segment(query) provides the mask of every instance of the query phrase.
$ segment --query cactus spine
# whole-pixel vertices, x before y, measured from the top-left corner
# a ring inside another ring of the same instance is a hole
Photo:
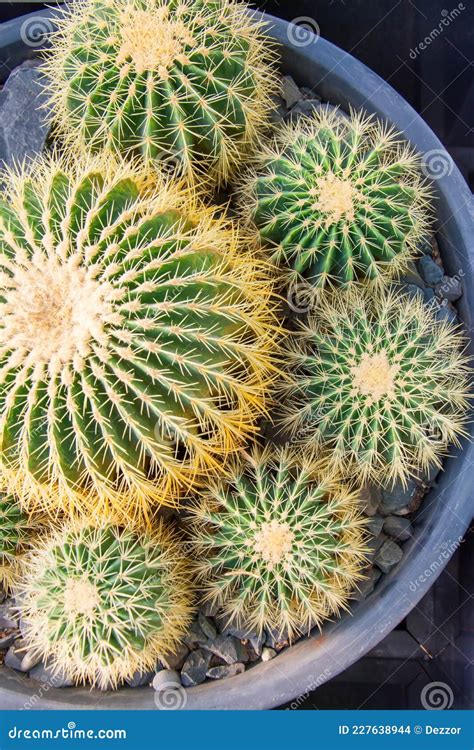
[[[0,582],[8,592],[17,580],[20,574],[23,560],[35,533],[38,531],[39,525],[37,521],[29,519],[27,515],[23,512],[17,499],[11,495],[0,493]]]

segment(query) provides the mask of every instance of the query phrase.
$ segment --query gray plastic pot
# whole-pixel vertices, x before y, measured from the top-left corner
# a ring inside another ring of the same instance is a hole
[[[437,484],[425,499],[414,537],[407,543],[402,561],[385,577],[371,597],[353,607],[352,614],[325,627],[323,634],[317,633],[281,653],[271,661],[262,663],[240,675],[223,681],[207,683],[187,690],[178,696],[178,704],[186,709],[265,709],[277,707],[309,692],[348,667],[371,649],[403,619],[429,589],[463,536],[472,516],[474,445],[465,439],[461,449],[453,449]],[[441,143],[414,110],[386,83],[363,64],[325,40],[305,37],[307,44],[302,45],[301,30],[269,15],[270,33],[281,45],[282,70],[294,77],[298,84],[313,87],[324,99],[344,107],[362,108],[394,124],[419,151],[449,167],[446,174],[435,181],[437,197],[438,237],[447,274],[462,274],[464,290],[458,309],[467,330],[472,333],[474,321],[474,216],[472,197],[459,171],[451,162]],[[0,707],[15,709],[26,707],[41,709],[156,709],[154,691],[149,688],[125,688],[113,693],[103,693],[85,688],[50,689],[2,666],[0,670]],[[22,41],[21,29],[26,17],[0,25],[0,62],[9,59],[9,67],[18,64],[35,52]],[[29,17],[50,17],[50,12],[42,11]]]

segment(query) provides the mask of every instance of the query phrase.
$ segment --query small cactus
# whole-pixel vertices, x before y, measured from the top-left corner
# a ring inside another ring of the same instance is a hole
[[[342,485],[321,466],[315,470],[311,460],[296,461],[288,450],[266,451],[255,451],[246,464],[236,465],[228,482],[214,485],[203,502],[194,509],[194,542],[198,556],[198,576],[206,599],[218,605],[228,621],[260,631],[266,627],[291,637],[306,631],[347,606],[348,597],[361,577],[360,571],[365,559],[364,532],[364,518],[359,514],[357,494]]]
[[[180,542],[165,526],[159,526],[150,534],[141,534],[119,528],[104,522],[99,525],[78,524],[66,527],[33,549],[19,591],[25,639],[31,652],[50,661],[53,671],[62,672],[77,683],[90,683],[104,689],[114,687],[138,671],[143,672],[154,668],[158,657],[174,648],[186,631],[192,610],[192,590],[188,568],[181,555]]]
[[[164,161],[179,167],[190,179],[198,173],[219,183],[226,180],[253,144],[257,133],[266,121],[271,107],[271,94],[276,88],[276,78],[271,65],[276,54],[270,39],[263,34],[264,24],[252,17],[245,3],[232,0],[182,0],[178,3],[165,0],[90,0],[74,4],[58,18],[59,29],[52,37],[51,50],[47,51],[44,66],[50,98],[52,116],[61,133],[76,147],[78,142],[94,150],[109,148],[128,156],[144,158],[147,162]]]
[[[10,491],[16,492],[27,508],[84,512],[120,512],[129,517],[149,515],[153,503],[173,504],[179,493],[221,466],[226,456],[255,431],[274,366],[270,363],[277,332],[270,306],[271,284],[266,266],[240,238],[234,226],[213,209],[201,207],[188,191],[163,180],[153,184],[141,171],[103,155],[70,164],[54,158],[39,162],[29,171],[9,175],[7,193],[0,203],[0,476]]]
[[[305,324],[301,324],[300,337],[293,342],[293,350],[288,357],[288,367],[292,379],[282,387],[283,426],[291,428],[294,438],[303,446],[314,449],[327,448],[332,466],[362,482],[372,481],[386,485],[425,472],[432,466],[441,467],[441,458],[450,443],[457,443],[457,436],[463,435],[469,394],[468,359],[463,353],[463,336],[452,323],[438,321],[434,310],[426,306],[418,295],[412,298],[393,290],[386,290],[374,296],[367,293],[335,294],[322,300],[314,316]]]
[[[0,583],[9,591],[17,580],[25,554],[37,529],[37,524],[33,521],[23,512],[17,499],[11,495],[0,494]]]
[[[262,148],[255,160],[255,171],[245,177],[242,199],[243,209],[249,221],[255,224],[274,261],[291,267],[290,280],[294,284],[304,275],[319,290],[332,286],[348,287],[354,282],[370,282],[376,286],[401,273],[417,252],[417,247],[429,227],[430,189],[421,181],[420,160],[406,143],[402,142],[394,130],[360,114],[352,113],[349,118],[338,111],[322,108],[313,115],[283,126],[272,143]]]

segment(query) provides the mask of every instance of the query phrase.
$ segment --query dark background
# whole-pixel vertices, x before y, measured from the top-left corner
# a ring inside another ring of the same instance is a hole
[[[448,149],[474,190],[474,0],[399,0],[263,0],[257,4],[260,9],[290,21],[302,19],[324,37],[363,61],[402,94],[432,128]],[[454,696],[453,708],[468,708],[473,706],[474,648],[474,534],[470,533],[434,586],[408,617],[369,654],[342,674],[302,698],[297,705],[298,709],[421,708],[420,697],[423,686],[438,680],[450,686]],[[0,21],[39,9],[42,3],[20,3],[0,0]],[[414,52],[455,7],[462,11],[423,51]]]

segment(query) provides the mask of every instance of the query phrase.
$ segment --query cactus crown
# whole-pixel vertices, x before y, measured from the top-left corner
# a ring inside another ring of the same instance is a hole
[[[271,105],[270,96],[276,85],[270,62],[274,54],[271,43],[262,33],[263,24],[252,19],[245,3],[223,0],[89,0],[83,4],[76,3],[59,18],[59,31],[52,36],[52,49],[46,53],[45,71],[51,96],[52,115],[62,134],[93,149],[110,148],[124,154],[143,157],[146,161],[171,161],[191,178],[198,172],[217,182],[225,181],[254,141],[257,132],[266,119]]]
[[[19,502],[14,496],[0,493],[0,582],[8,591],[17,578],[24,554],[28,548],[35,530],[36,526],[21,509]]]
[[[7,198],[0,201],[0,475],[31,506],[96,512],[111,505],[118,511],[134,516],[147,514],[150,502],[172,503],[178,492],[208,472],[220,468],[226,455],[254,430],[268,384],[276,329],[269,307],[271,288],[266,266],[244,248],[234,227],[213,210],[201,207],[189,192],[164,180],[151,184],[141,171],[103,156],[70,165],[53,159],[37,163],[30,173],[10,174]]]
[[[34,549],[20,588],[22,617],[25,623],[25,637],[31,651],[51,660],[53,670],[61,671],[77,682],[89,682],[102,688],[115,686],[138,671],[144,671],[154,668],[158,656],[169,652],[185,632],[190,619],[192,598],[189,574],[180,552],[180,543],[164,526],[158,526],[151,535],[138,534],[103,523],[97,526],[78,524],[63,529]]]
[[[323,107],[314,115],[283,126],[272,143],[257,155],[254,173],[246,176],[241,203],[248,219],[256,225],[264,242],[271,243],[273,260],[292,266],[290,277],[295,282],[303,273],[319,290],[331,286],[347,286],[358,281],[369,281],[377,286],[406,269],[408,261],[416,254],[417,246],[429,227],[430,189],[421,181],[420,160],[394,130],[360,114],[353,113],[349,117]]]
[[[314,446],[327,445],[332,463],[340,470],[365,481],[392,483],[435,465],[440,466],[440,460],[448,445],[464,432],[468,393],[468,358],[462,354],[463,337],[451,323],[437,321],[435,314],[417,297],[413,299],[392,290],[372,296],[366,293],[333,296],[321,302],[316,313],[307,324],[302,324],[299,339],[294,342],[288,366],[294,382],[284,384],[282,390],[288,397],[283,408],[283,426],[290,427],[301,445]]]
[[[311,460],[297,461],[288,450],[266,451],[255,451],[246,465],[236,465],[229,482],[214,485],[205,501],[194,510],[194,537],[199,559],[198,571],[206,599],[218,604],[225,616],[230,620],[262,631],[264,627],[286,632],[291,636],[303,632],[346,607],[348,598],[358,579],[364,559],[363,519],[358,513],[357,495],[344,487],[320,465],[316,468]]]

